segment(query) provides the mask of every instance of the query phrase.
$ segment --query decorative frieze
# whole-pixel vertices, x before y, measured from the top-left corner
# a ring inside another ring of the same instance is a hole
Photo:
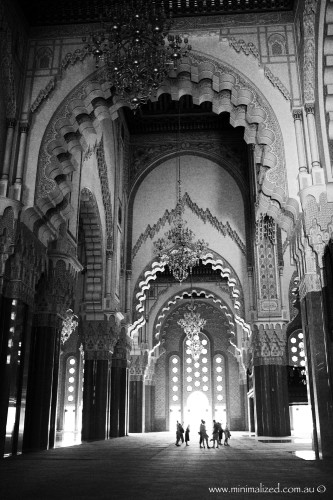
[[[218,220],[217,217],[212,214],[208,208],[204,209],[200,208],[190,197],[188,193],[184,193],[182,200],[183,206],[187,206],[203,223],[209,222],[214,229],[215,229],[225,237],[228,236],[234,241],[244,255],[246,255],[246,246],[236,231],[231,226],[229,222],[224,223]],[[148,238],[153,239],[157,233],[168,223],[170,225],[176,214],[176,208],[170,210],[166,209],[164,213],[153,226],[148,225],[144,232],[139,237],[132,250],[132,261],[133,261],[141,247],[148,239]]]
[[[276,231],[276,222],[269,216],[261,214],[256,223],[256,241],[257,277],[258,289],[257,287],[258,301],[257,307],[258,313],[258,317],[277,317],[281,316],[280,284],[278,274],[278,257]]]
[[[50,80],[44,89],[40,90],[37,97],[31,105],[30,109],[32,114],[33,113],[38,109],[41,104],[49,95],[56,85],[56,78],[55,76],[50,79]]]
[[[0,222],[5,223],[8,229],[6,243],[2,252],[0,247],[0,262],[2,262],[1,268],[3,273],[4,283],[3,293],[7,297],[20,300],[27,304],[32,305],[35,298],[35,291],[37,282],[41,274],[45,268],[46,258],[46,249],[29,229],[23,224],[18,225],[17,230],[13,217],[13,213],[11,208],[7,208],[4,215],[6,215]],[[6,268],[4,265],[8,257],[9,258]]]
[[[318,0],[306,0],[303,15],[303,31],[304,45],[303,70],[304,92],[304,101],[307,103],[315,103],[315,89],[316,67],[315,26],[315,22]]]
[[[132,356],[130,360],[130,367],[129,372],[131,382],[132,381],[142,381],[144,380],[146,368],[148,364],[148,354],[149,353],[145,352],[143,354],[139,355]]]
[[[253,358],[253,366],[264,365],[286,365],[286,343],[287,339],[286,334],[286,324],[259,324],[253,326],[252,346]]]
[[[82,339],[84,351],[85,360],[111,360],[114,349],[118,339],[118,333],[114,325],[113,325],[105,318],[101,321],[91,321],[85,320],[81,322]]]

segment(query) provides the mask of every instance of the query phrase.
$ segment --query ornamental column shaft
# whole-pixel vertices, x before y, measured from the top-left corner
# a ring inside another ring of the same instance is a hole
[[[112,359],[111,380],[111,402],[110,425],[110,437],[117,437],[127,435],[128,431],[128,402],[129,380],[129,355],[131,347],[130,339],[126,335],[124,330],[115,347]]]
[[[286,347],[286,332],[285,325],[275,325],[261,324],[259,325],[254,325],[253,338],[253,363],[254,385],[254,406],[255,428],[257,436],[290,436],[289,404],[285,353]]]
[[[54,447],[55,437],[55,415],[57,391],[60,348],[60,343],[61,321],[57,314],[46,313],[41,315],[36,316],[32,334],[32,345],[31,354],[33,362],[29,374],[29,384],[27,396],[27,403],[25,425],[25,431],[23,445],[25,451],[44,450]]]
[[[106,296],[109,300],[111,298],[112,282],[112,260],[113,252],[108,250],[106,253],[106,291],[105,289]]]
[[[307,172],[307,166],[305,154],[304,136],[303,132],[302,109],[297,109],[293,111],[294,125],[295,129],[297,149],[299,162],[299,172]]]
[[[129,432],[140,433],[145,431],[145,391],[144,376],[147,363],[147,353],[141,355],[132,357],[131,361],[129,395]]]
[[[331,342],[326,331],[324,317],[323,300],[321,284],[319,275],[313,274],[305,274],[301,280],[300,285],[301,313],[305,342],[307,366],[308,399],[311,404],[313,423],[313,445],[317,458],[333,458],[333,399],[330,369],[331,364],[330,357],[330,346]]]
[[[49,249],[49,260],[47,270],[42,276],[38,285],[35,302],[35,313],[32,333],[31,356],[27,397],[24,444],[25,451],[34,450],[44,450],[53,447],[55,443],[56,423],[56,413],[58,393],[58,382],[61,334],[65,312],[72,306],[78,271],[82,268],[76,259],[70,255],[58,254],[58,248]],[[60,237],[56,245],[62,243]]]
[[[22,185],[23,181],[24,164],[26,151],[27,137],[29,126],[28,124],[20,124],[20,136],[19,151],[18,155],[16,175],[14,187],[14,199],[19,201],[21,198]]]
[[[127,270],[126,273],[126,313],[129,313],[131,310],[131,280],[132,272],[131,270]]]
[[[16,122],[15,120],[8,120],[7,127],[7,132],[5,150],[4,160],[1,177],[0,182],[0,196],[6,196],[7,192],[9,177],[10,164],[12,152],[13,140],[14,134],[14,130]]]
[[[316,127],[314,113],[314,104],[306,104],[305,107],[309,136],[310,147],[312,168],[320,168],[320,162],[318,146],[317,139]]]
[[[112,315],[109,319],[105,317],[99,321],[85,320],[82,323],[84,340],[83,341],[85,359],[84,364],[83,400],[82,421],[82,440],[101,440],[106,439],[109,435],[110,415],[111,393],[111,363],[114,346],[117,340],[117,336],[115,324],[115,319]]]

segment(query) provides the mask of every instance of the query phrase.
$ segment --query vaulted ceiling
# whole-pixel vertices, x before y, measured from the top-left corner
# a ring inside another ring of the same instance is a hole
[[[121,3],[125,2],[126,0],[24,0],[16,0],[21,7],[30,26],[57,25],[68,24],[91,23],[99,21],[102,13],[104,4]],[[238,14],[271,13],[285,11],[292,11],[297,0],[160,0],[164,3],[166,12],[171,14],[173,18],[193,16],[208,16]]]

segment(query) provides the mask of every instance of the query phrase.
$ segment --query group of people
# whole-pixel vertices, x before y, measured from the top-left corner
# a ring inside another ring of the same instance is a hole
[[[190,433],[190,426],[188,425],[186,429],[186,431],[184,431],[183,425],[179,422],[177,420],[176,435],[176,446],[180,446],[179,442],[180,440],[183,444],[185,440],[186,446],[189,446],[188,443],[190,439],[189,435]],[[185,433],[185,437],[184,439],[184,435]]]
[[[209,446],[209,442],[208,441],[209,437],[206,430],[206,425],[204,420],[201,420],[200,428],[199,433],[200,438],[199,442],[200,448],[205,448],[205,444],[208,449],[212,448],[219,448],[219,445],[222,445],[223,434],[224,432],[224,446],[230,446],[228,442],[231,436],[230,431],[227,424],[223,430],[221,423],[213,420],[213,426],[212,437],[209,441],[213,441],[213,446]],[[185,431],[183,425],[177,421],[176,432],[176,441],[175,445],[178,446],[185,441],[187,447],[189,446],[188,442],[190,441],[190,426],[188,425]]]

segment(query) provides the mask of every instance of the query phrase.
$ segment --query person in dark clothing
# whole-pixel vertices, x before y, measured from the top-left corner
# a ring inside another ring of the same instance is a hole
[[[223,433],[224,432],[222,426],[220,422],[218,422],[219,436],[219,445],[222,445],[222,441]]]
[[[178,446],[180,446],[179,441],[181,440],[181,436],[182,436],[180,428],[181,428],[181,424],[177,421],[176,428],[176,441],[175,445]]]
[[[228,442],[228,441],[231,436],[230,430],[229,429],[227,424],[224,431],[224,438],[225,436],[224,442],[224,446],[230,446]]]
[[[218,424],[214,419],[213,422],[213,436],[212,434],[213,442],[213,448],[215,448],[215,441],[216,443],[216,448],[219,448],[219,429]]]
[[[190,425],[188,425],[185,432],[185,440],[186,446],[189,446],[188,443],[190,440]]]
[[[210,448],[208,442],[208,436],[206,430],[205,421],[203,420],[201,420],[200,430],[199,432],[200,436],[200,440],[199,445],[200,443],[200,448],[205,448],[205,441],[208,449]],[[203,447],[202,445],[203,443]]]

